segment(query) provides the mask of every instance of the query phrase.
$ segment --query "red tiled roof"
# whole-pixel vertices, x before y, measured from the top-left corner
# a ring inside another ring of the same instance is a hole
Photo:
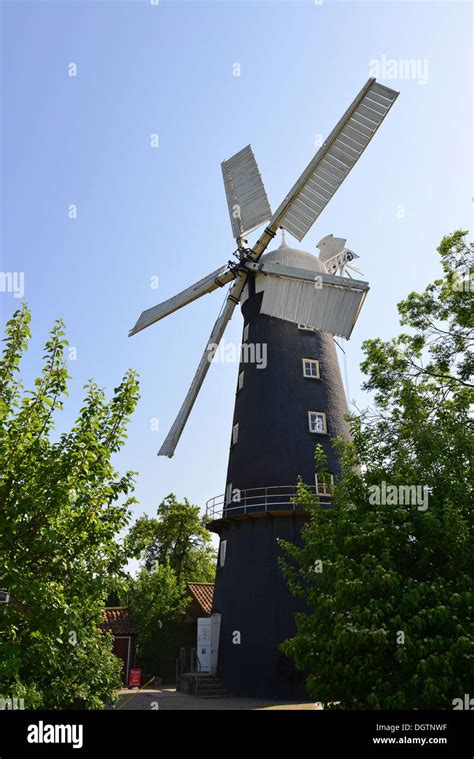
[[[199,583],[187,582],[186,586],[191,595],[201,607],[205,614],[210,615],[212,611],[214,584],[212,583]]]
[[[111,607],[104,610],[104,623],[100,626],[104,630],[108,630],[115,635],[125,635],[136,634],[137,630],[133,625],[129,617],[128,610],[124,607]]]

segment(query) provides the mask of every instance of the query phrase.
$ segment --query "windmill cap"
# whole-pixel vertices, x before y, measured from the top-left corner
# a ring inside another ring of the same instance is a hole
[[[279,247],[262,255],[261,262],[278,263],[285,266],[303,269],[311,271],[325,273],[326,269],[320,259],[312,253],[294,248],[287,245],[284,235],[282,235],[282,240]]]

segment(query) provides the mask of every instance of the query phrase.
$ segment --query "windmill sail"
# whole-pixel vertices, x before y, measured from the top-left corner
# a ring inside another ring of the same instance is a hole
[[[238,302],[247,278],[246,273],[241,273],[230,290],[224,308],[216,321],[188,392],[179,412],[158,454],[171,458],[174,454],[175,450],[193,406],[209,368],[212,358],[209,350],[214,346],[218,346],[229,321]]]
[[[235,278],[234,272],[228,270],[226,266],[222,266],[196,283],[169,299],[153,307],[142,312],[134,327],[129,332],[130,337],[154,323],[197,299],[205,294],[209,293],[218,288],[223,286]]]
[[[266,192],[251,146],[249,145],[221,164],[233,235],[235,239],[250,232],[268,220],[272,214]]]
[[[399,93],[378,83],[370,78],[295,184],[273,216],[269,225],[273,229],[281,226],[295,237],[301,241],[364,151],[396,99]]]

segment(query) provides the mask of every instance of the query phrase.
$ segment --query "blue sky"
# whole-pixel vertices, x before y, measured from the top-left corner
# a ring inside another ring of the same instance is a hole
[[[472,94],[471,5],[466,2],[297,2],[218,2],[144,1],[30,2],[2,2],[2,206],[1,271],[25,273],[25,298],[32,310],[33,341],[23,368],[27,383],[39,370],[42,344],[55,318],[63,317],[78,358],[70,363],[70,397],[58,421],[58,431],[69,427],[79,408],[84,384],[91,376],[110,392],[130,366],[141,376],[141,401],[130,425],[128,442],[116,461],[118,468],[138,470],[137,512],[150,512],[171,491],[200,505],[224,489],[237,370],[236,364],[213,364],[172,461],[155,455],[183,400],[225,294],[220,290],[130,339],[126,334],[142,310],[176,293],[227,261],[234,249],[219,163],[251,142],[274,210],[314,153],[316,135],[326,136],[370,75],[371,60],[416,60],[428,73],[426,84],[414,79],[379,79],[402,93],[370,146],[300,246],[314,254],[317,241],[329,232],[346,238],[372,288],[347,348],[350,394],[361,407],[369,401],[360,388],[361,342],[377,335],[387,340],[398,332],[396,304],[411,290],[421,288],[440,273],[435,249],[443,235],[459,227],[471,228],[471,116]],[[0,293],[2,323],[20,302],[10,292]],[[226,334],[226,341],[240,341],[242,319],[237,310]],[[77,205],[77,219],[68,218],[68,205]],[[150,147],[150,135],[159,134],[159,148]],[[76,63],[77,77],[68,76],[69,64]],[[159,277],[159,290],[150,288],[151,277]],[[157,418],[160,430],[153,431],[149,420]]]

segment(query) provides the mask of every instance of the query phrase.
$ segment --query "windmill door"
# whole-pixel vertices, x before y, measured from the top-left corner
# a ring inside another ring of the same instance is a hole
[[[211,619],[207,617],[208,618],[198,618],[197,639],[197,655],[199,660],[201,672],[210,673],[211,654]]]

